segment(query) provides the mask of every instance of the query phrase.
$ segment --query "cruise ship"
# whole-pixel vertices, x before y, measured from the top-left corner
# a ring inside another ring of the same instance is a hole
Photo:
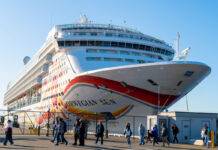
[[[38,124],[43,124],[52,113],[60,113],[62,117],[67,118],[69,113],[89,119],[96,119],[96,116],[101,119],[106,115],[114,119],[118,119],[125,115],[138,116],[145,116],[151,114],[156,114],[168,108],[184,96],[200,83],[210,72],[210,67],[203,63],[190,61],[175,60],[175,52],[174,48],[162,40],[145,34],[135,29],[108,24],[99,24],[89,21],[86,17],[82,17],[78,23],[59,25],[55,25],[49,33],[44,44],[36,53],[32,58],[28,57],[24,57],[24,67],[21,73],[17,76],[15,80],[9,83],[4,98],[4,103],[9,111],[18,111],[23,110],[31,112],[43,112],[45,113],[32,114],[31,117],[35,117],[34,121]]]

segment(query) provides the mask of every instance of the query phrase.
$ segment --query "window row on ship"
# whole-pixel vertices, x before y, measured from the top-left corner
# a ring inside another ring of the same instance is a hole
[[[99,49],[87,49],[86,52],[87,53],[103,54],[116,54],[120,55],[119,54],[123,55],[138,56],[144,56],[148,58],[153,58],[161,60],[163,60],[163,58],[161,56],[147,53],[141,52],[126,51],[124,50],[115,50]]]
[[[38,94],[35,94],[31,96],[30,95],[22,97],[23,98],[18,99],[14,102],[11,103],[8,108],[9,110],[13,110],[20,109],[27,106],[40,102],[41,98],[41,94],[40,93],[36,93]]]
[[[141,33],[137,33],[129,31],[129,33],[128,34],[128,30],[118,30],[111,28],[80,28],[63,28],[62,31],[64,31],[66,35],[80,36],[84,35],[89,36],[100,36],[102,35],[108,37],[116,37],[129,38],[133,39],[142,40],[146,41],[153,42],[161,44],[165,44],[165,42],[152,38],[146,36]],[[90,29],[93,30],[90,32]]]
[[[85,41],[80,40],[82,41],[58,41],[58,46],[61,47],[78,46],[93,46],[110,47],[116,47],[132,49],[141,50],[145,51],[152,52],[165,55],[168,56],[173,56],[174,54],[174,53],[168,50],[162,48],[150,46],[141,44],[131,43],[120,42],[112,41]]]
[[[50,75],[43,81],[42,85],[44,86],[49,83],[51,83],[62,77],[62,76],[67,74],[68,72],[67,68],[66,70],[59,71],[59,73],[56,73],[56,74],[52,76]]]
[[[70,79],[67,79],[58,83],[50,83],[53,85],[49,87],[42,91],[43,96],[45,94],[46,94],[51,91],[53,90],[57,91],[55,90],[60,90],[64,88],[62,87],[65,87],[70,81]]]

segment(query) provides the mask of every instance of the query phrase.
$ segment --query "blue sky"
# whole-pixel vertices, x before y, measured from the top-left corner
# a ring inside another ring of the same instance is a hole
[[[218,101],[216,95],[218,91],[217,85],[218,75],[218,67],[217,63],[218,51],[218,1],[198,0],[184,0],[180,1],[166,0],[112,0],[108,1],[98,0],[38,0],[37,1],[31,0],[2,0],[0,7],[0,71],[0,109],[4,108],[2,103],[4,93],[6,90],[7,84],[10,80],[15,78],[17,73],[22,69],[23,65],[22,60],[25,55],[32,56],[42,45],[50,29],[56,24],[73,23],[79,18],[80,14],[86,14],[92,21],[99,23],[110,23],[118,25],[131,27],[139,30],[145,33],[162,39],[172,44],[176,37],[176,33],[179,31],[181,35],[181,49],[191,46],[190,54],[188,60],[204,62],[212,68],[211,74],[197,87],[188,94],[189,107],[190,111],[207,112],[217,112]],[[184,97],[169,109],[172,110],[186,110],[186,105]]]

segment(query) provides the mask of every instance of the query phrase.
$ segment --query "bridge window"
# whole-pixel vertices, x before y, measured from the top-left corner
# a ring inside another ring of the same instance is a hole
[[[141,56],[141,53],[137,52],[132,52],[133,55],[137,56]]]
[[[87,41],[81,41],[80,44],[82,46],[87,46]]]
[[[102,46],[106,46],[105,47],[111,46],[111,43],[108,41],[103,41]]]
[[[127,51],[120,51],[120,55],[121,54],[129,55],[131,53]]]
[[[101,61],[101,57],[86,57],[86,60],[89,61]]]
[[[133,49],[138,49],[139,47],[139,45],[137,44],[133,44]]]
[[[61,47],[64,46],[64,41],[58,41],[58,45]]]
[[[147,45],[127,43],[123,42],[107,41],[64,41],[58,41],[58,44],[60,47],[65,46],[96,46],[113,47],[118,47],[134,49],[146,51],[153,52],[166,55],[168,56],[172,56],[174,53],[165,49],[163,49],[156,47],[147,46]]]
[[[123,42],[119,42],[118,45],[118,47],[125,47],[125,43]]]
[[[143,60],[137,60],[138,63],[145,63],[145,61]]]
[[[96,49],[87,49],[86,52],[89,53],[97,53],[99,51]]]
[[[135,62],[135,60],[133,59],[125,59],[126,62]]]
[[[111,46],[113,47],[117,47],[118,46],[118,42],[111,42]]]
[[[97,36],[97,33],[95,32],[90,33],[91,36]]]
[[[104,60],[105,61],[116,61],[121,62],[122,60],[122,58],[109,58],[105,57]]]
[[[100,49],[99,52],[102,53],[109,53],[112,54],[110,53],[115,54],[119,52],[115,50],[106,50]]]
[[[126,43],[126,48],[132,48],[133,47],[131,43]]]

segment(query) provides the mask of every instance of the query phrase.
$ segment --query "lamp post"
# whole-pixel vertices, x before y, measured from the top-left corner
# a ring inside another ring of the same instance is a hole
[[[159,95],[160,89],[160,85],[158,83],[157,87],[158,85],[158,115],[159,113],[160,101],[160,93]]]
[[[50,108],[47,112],[48,121],[47,122],[47,131],[46,136],[49,136],[49,128],[50,124],[49,126],[50,116]]]

